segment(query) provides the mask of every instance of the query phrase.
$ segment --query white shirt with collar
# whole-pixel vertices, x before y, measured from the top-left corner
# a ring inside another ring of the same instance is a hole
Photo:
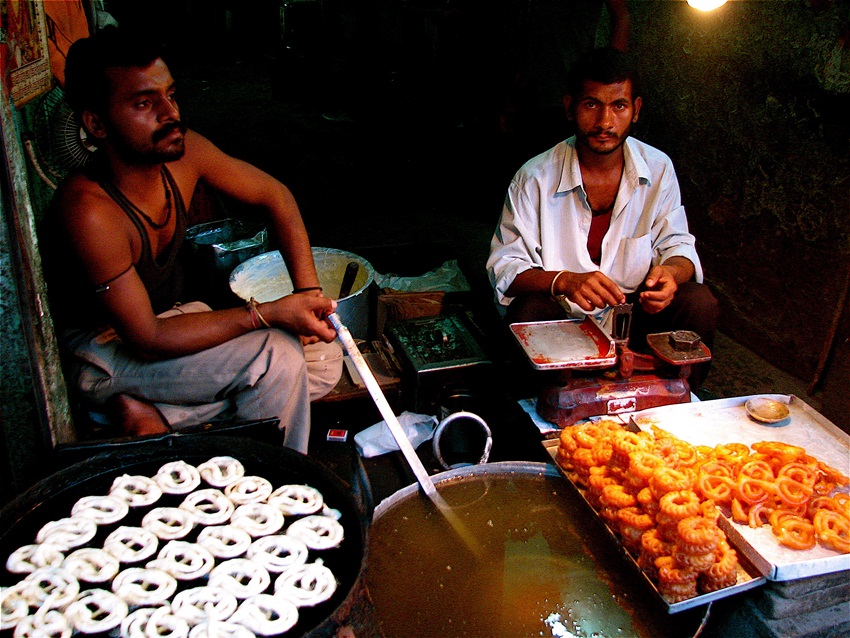
[[[551,271],[591,272],[599,270],[615,282],[624,293],[634,292],[644,280],[650,268],[674,256],[684,256],[694,264],[696,282],[703,282],[703,273],[695,247],[695,237],[690,234],[675,172],[670,158],[659,150],[630,137],[624,144],[625,167],[612,212],[610,225],[602,243],[600,265],[595,265],[586,248],[592,213],[582,181],[575,141],[572,137],[528,161],[516,174],[509,187],[499,224],[491,242],[487,269],[499,303],[507,307],[513,299],[504,294],[517,275],[533,267]],[[579,307],[570,303],[573,314],[584,313]],[[601,319],[601,311],[594,314]]]

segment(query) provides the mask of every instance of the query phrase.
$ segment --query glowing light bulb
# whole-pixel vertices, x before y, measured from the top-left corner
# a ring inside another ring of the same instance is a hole
[[[688,4],[692,7],[697,9],[701,11],[710,11],[715,9],[725,4],[727,0],[687,0]]]

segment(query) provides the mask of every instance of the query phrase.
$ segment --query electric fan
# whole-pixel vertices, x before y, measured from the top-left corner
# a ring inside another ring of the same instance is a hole
[[[90,142],[84,129],[77,123],[72,110],[64,98],[64,93],[58,85],[49,91],[36,102],[32,120],[33,134],[24,136],[24,142],[29,156],[38,174],[49,187],[55,189],[57,184],[70,170],[85,165],[96,149]]]

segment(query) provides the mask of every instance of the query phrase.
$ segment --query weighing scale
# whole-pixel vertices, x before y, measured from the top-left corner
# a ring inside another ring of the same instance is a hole
[[[681,330],[647,335],[647,343],[653,354],[639,353],[629,349],[628,342],[631,324],[632,304],[623,304],[611,308],[611,335],[594,317],[538,322],[513,323],[510,329],[534,368],[538,370],[558,371],[558,381],[544,388],[537,400],[537,412],[544,419],[562,428],[593,416],[615,415],[675,403],[690,402],[690,389],[687,381],[692,365],[709,361],[712,354],[696,332]],[[577,371],[591,371],[591,375],[575,376]]]

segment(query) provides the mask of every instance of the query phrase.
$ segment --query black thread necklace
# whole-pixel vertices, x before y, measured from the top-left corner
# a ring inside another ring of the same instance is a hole
[[[166,204],[166,215],[164,220],[159,223],[156,222],[127,198],[113,182],[112,185],[116,195],[136,214],[142,218],[155,230],[159,230],[167,226],[171,218],[173,205],[171,188],[167,180],[164,167],[163,167],[160,172],[162,182],[165,194]]]

